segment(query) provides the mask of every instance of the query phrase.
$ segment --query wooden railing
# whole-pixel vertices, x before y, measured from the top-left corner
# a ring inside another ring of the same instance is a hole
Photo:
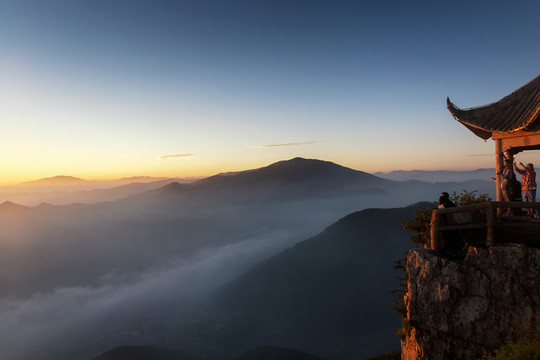
[[[530,219],[520,216],[510,216],[496,215],[506,208],[515,209],[530,208],[537,209],[540,214],[540,203],[520,202],[497,202],[491,201],[483,203],[466,206],[438,209],[433,210],[431,222],[431,249],[436,250],[442,250],[441,241],[441,232],[453,230],[486,229],[486,237],[485,245],[489,247],[495,245],[496,230],[503,228],[540,228],[540,220]]]

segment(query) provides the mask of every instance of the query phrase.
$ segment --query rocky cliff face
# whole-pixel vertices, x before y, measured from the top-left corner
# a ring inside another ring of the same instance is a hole
[[[409,326],[406,337],[402,341],[402,360],[428,360],[477,359],[485,352],[499,347],[503,344],[521,339],[526,339],[540,334],[540,250],[520,245],[508,245],[486,249],[470,247],[464,260],[450,260],[429,250],[414,250],[409,253],[407,269],[409,274],[408,291],[405,297]]]

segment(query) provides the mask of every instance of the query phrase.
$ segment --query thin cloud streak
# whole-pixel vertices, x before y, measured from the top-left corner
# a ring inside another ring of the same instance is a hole
[[[274,144],[262,145],[253,146],[253,147],[258,148],[271,148],[278,147],[297,146],[310,144],[317,143],[314,141],[310,141],[308,142],[291,142]]]
[[[194,154],[187,154],[179,153],[177,154],[171,154],[159,156],[160,161],[161,160],[165,160],[179,158],[189,158],[194,157]]]

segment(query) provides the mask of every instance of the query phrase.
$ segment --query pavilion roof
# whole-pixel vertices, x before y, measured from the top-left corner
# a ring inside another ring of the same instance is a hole
[[[454,118],[465,126],[478,136],[485,140],[490,138],[494,132],[501,133],[510,133],[521,130],[526,130],[531,127],[539,117],[540,111],[540,75],[520,88],[496,102],[487,105],[465,109],[461,109],[456,106],[447,97],[447,105],[448,109]]]

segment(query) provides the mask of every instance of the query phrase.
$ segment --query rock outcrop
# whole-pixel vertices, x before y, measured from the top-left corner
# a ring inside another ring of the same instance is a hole
[[[402,340],[402,360],[426,360],[475,359],[505,343],[540,335],[540,250],[520,245],[494,246],[488,249],[470,247],[463,260],[451,260],[432,251],[420,249],[411,251],[408,257],[407,269],[409,274],[408,289],[405,299],[407,314],[405,336]]]

